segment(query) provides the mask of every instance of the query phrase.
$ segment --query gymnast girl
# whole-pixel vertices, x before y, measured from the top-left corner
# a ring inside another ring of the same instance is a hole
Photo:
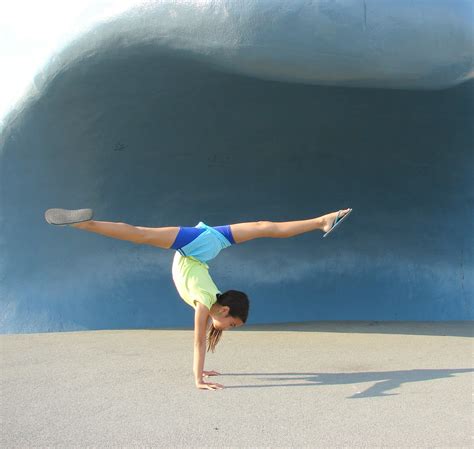
[[[176,251],[172,267],[172,277],[178,292],[182,299],[194,309],[194,354],[193,369],[195,384],[198,389],[215,390],[225,388],[221,384],[203,381],[204,377],[220,375],[215,371],[204,371],[204,364],[206,349],[206,330],[208,331],[207,340],[207,352],[214,350],[224,330],[241,326],[248,320],[249,300],[245,293],[235,290],[229,290],[222,293],[217,287],[210,276],[208,262],[217,256],[221,250],[235,244],[240,244],[258,238],[287,238],[315,230],[324,231],[324,238],[352,212],[350,208],[326,214],[315,218],[296,221],[282,222],[261,221],[240,223],[223,226],[211,227],[202,222],[194,227],[143,227],[120,223],[93,220],[93,209],[48,209],[45,213],[45,219],[50,225],[69,226],[113,238],[132,242],[138,244],[146,244],[165,249],[172,249]]]

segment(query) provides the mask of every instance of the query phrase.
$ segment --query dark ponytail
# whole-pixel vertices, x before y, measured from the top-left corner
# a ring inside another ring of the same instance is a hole
[[[244,324],[247,320],[249,308],[249,300],[246,294],[242,292],[234,290],[229,290],[221,294],[217,294],[217,303],[223,306],[229,306],[229,315],[235,318],[240,318]],[[215,353],[215,348],[222,335],[222,330],[215,329],[211,321],[209,326],[208,335],[208,345],[207,352],[211,351]]]

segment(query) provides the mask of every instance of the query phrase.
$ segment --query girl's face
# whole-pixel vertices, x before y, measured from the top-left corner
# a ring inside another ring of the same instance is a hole
[[[231,329],[242,326],[244,324],[240,318],[233,317],[228,314],[229,310],[229,306],[225,306],[221,308],[221,313],[217,316],[212,318],[214,328],[221,330],[226,330]]]

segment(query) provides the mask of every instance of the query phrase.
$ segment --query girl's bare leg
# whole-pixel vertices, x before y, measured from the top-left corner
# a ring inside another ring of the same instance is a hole
[[[69,225],[77,228],[117,239],[129,241],[138,244],[146,244],[166,249],[169,249],[175,240],[180,227],[166,227],[154,228],[135,226],[124,223],[109,222],[89,220],[84,222]]]
[[[337,215],[338,211],[314,218],[306,220],[283,222],[278,222],[264,221],[241,223],[231,225],[232,234],[236,243],[242,243],[253,239],[266,237],[269,238],[287,238],[318,229],[326,233],[331,227]],[[341,210],[343,216],[350,210],[348,209]]]

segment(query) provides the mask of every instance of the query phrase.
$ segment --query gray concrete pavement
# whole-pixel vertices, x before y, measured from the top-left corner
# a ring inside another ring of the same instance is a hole
[[[207,354],[205,368],[220,371],[222,375],[213,379],[226,386],[220,391],[197,390],[194,386],[192,372],[192,330],[135,330],[9,335],[1,336],[1,391],[2,448],[132,448],[136,447],[183,448],[339,448],[347,447],[472,448],[472,323],[396,323],[327,322],[263,326],[251,326],[225,333],[215,354]]]

